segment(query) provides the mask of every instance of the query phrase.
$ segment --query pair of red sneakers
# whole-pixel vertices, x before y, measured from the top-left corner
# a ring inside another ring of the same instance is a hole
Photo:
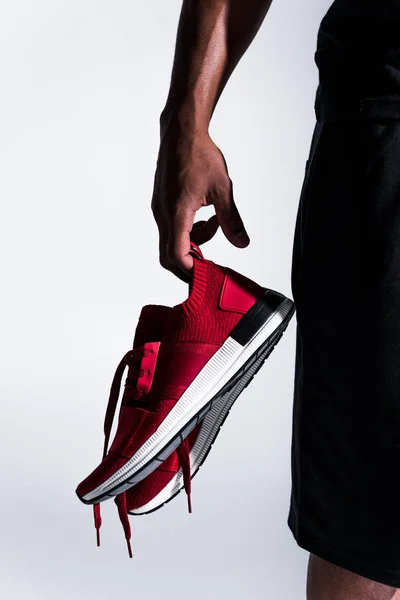
[[[102,463],[77,487],[76,493],[82,502],[93,505],[98,546],[100,542],[99,530],[101,525],[100,503],[114,496],[131,556],[129,514],[144,514],[154,511],[176,496],[183,487],[186,491],[191,512],[191,481],[204,461],[231,407],[278,342],[294,313],[294,302],[275,291],[263,287],[234,271],[205,259],[197,246],[192,243],[191,250],[194,259],[193,276],[187,301],[173,307],[150,305],[143,307],[136,330],[132,349],[127,352],[118,366],[112,383],[104,427],[105,439]],[[128,370],[115,437],[108,450],[109,439],[119,397],[122,378],[127,366]]]

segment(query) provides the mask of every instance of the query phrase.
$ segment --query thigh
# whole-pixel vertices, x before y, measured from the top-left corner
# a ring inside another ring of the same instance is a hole
[[[307,600],[399,600],[400,596],[400,591],[396,588],[375,582],[371,580],[336,566],[328,562],[313,555],[310,555],[308,567],[307,580]]]

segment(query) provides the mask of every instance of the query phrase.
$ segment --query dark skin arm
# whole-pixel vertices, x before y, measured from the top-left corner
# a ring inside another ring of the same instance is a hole
[[[201,245],[213,237],[220,226],[227,239],[235,246],[241,248],[249,245],[249,238],[233,198],[232,184],[224,157],[209,135],[209,124],[219,98],[231,74],[254,38],[268,11],[272,0],[184,0],[179,23],[174,62],[169,93],[165,107],[160,118],[160,130],[161,138],[153,191],[152,208],[159,231],[161,264],[187,282],[193,265],[193,259],[189,253],[191,240]],[[202,221],[193,225],[197,210],[212,203],[216,213],[207,221]]]

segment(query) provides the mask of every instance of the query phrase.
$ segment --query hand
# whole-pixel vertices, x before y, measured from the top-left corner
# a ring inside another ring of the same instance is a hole
[[[189,281],[194,259],[190,254],[190,240],[200,245],[210,240],[215,234],[220,226],[227,239],[235,246],[241,248],[246,247],[250,241],[233,198],[232,182],[229,177],[224,157],[207,133],[184,134],[176,128],[170,126],[162,138],[158,158],[151,206],[159,231],[159,249],[161,265],[185,281]],[[216,213],[207,221],[194,222],[197,210],[212,203]]]

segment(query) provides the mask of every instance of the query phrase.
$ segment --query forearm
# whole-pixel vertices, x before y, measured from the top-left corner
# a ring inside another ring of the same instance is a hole
[[[174,62],[168,98],[160,119],[161,133],[165,132],[171,120],[186,131],[207,131],[212,114],[220,96],[230,76],[241,58],[254,38],[266,15],[272,0],[184,0],[178,30]]]

